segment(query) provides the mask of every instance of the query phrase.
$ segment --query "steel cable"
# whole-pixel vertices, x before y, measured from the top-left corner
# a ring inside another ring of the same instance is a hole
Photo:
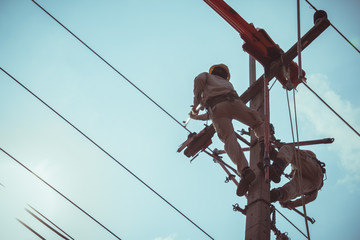
[[[107,65],[134,87],[137,90],[147,98],[159,108],[166,114],[182,127],[190,133],[192,132],[188,129],[180,122],[167,111],[148,95],[138,87],[124,75],[119,71],[112,65],[82,40],[64,25],[51,14],[35,1],[33,0],[31,1],[35,3],[35,4],[49,16],[54,20],[68,32],[79,41],[87,48],[99,58]]]
[[[360,50],[352,43],[351,42],[348,38],[343,35],[330,21],[330,24],[334,29],[336,31],[352,46],[359,54],[360,52]],[[318,11],[318,9],[312,4],[307,0],[304,0],[316,11]]]
[[[124,165],[120,162],[103,148],[99,145],[82,131],[74,125],[68,120],[55,110],[39,97],[20,82],[1,67],[0,66],[0,70],[4,72],[6,74],[13,80],[42,103],[58,116],[62,119],[89,141],[109,157],[139,181],[155,194],[175,210],[200,230],[206,235],[210,238],[213,239],[210,235],[195,223],[188,217],[179,210],[167,200],[151,187],[135,174]]]
[[[338,117],[353,131],[360,137],[360,133],[353,128],[345,119],[340,116],[340,114],[339,114],[324,100],[312,89],[307,85],[305,81],[302,81],[302,82],[316,97],[324,104]]]
[[[58,190],[51,185],[38,175],[22,163],[7,152],[1,148],[0,149],[0,150],[24,168],[29,172],[40,180],[66,200],[85,214],[108,232],[114,236],[118,239],[121,240],[121,238],[119,237],[105,226],[97,220],[91,215],[86,211],[82,209],[82,208],[67,197]]]

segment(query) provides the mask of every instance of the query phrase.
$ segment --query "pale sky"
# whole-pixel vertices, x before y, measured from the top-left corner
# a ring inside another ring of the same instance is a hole
[[[227,174],[204,152],[190,164],[186,155],[175,152],[189,133],[79,42],[30,0],[0,0],[0,66],[88,136],[117,160],[215,239],[237,240],[245,237],[245,216],[232,210],[232,205],[237,203],[244,208],[247,199],[237,197],[234,183],[224,183]],[[231,81],[239,94],[247,89],[249,82],[249,55],[241,49],[243,42],[238,33],[202,0],[169,1],[91,0],[62,1],[38,0],[42,6],[180,122],[186,120],[192,103],[193,80],[197,74],[208,70],[211,65],[218,63],[228,64],[231,74]],[[80,134],[2,71],[0,71],[0,147],[50,184],[122,239],[127,240],[188,240],[211,239]],[[307,205],[307,215],[316,219],[315,224],[310,224],[311,239],[358,239],[360,232],[358,221],[360,189],[360,139],[304,86],[300,84],[295,93],[300,140],[311,140],[331,137],[336,139],[333,144],[312,146],[305,148],[315,152],[320,160],[326,163],[327,179],[316,201]],[[61,239],[25,211],[29,204],[55,223],[75,239],[117,239],[1,151],[0,154],[0,239],[40,239],[16,220],[22,220],[47,239]],[[308,85],[315,91],[359,132],[360,126],[359,74],[360,54],[343,39],[333,28],[329,28],[302,52],[302,64],[306,74]],[[246,1],[227,0],[229,4],[248,22],[264,29],[283,50],[287,50],[297,41],[296,1],[281,0],[273,1],[260,0]],[[360,2],[356,0],[312,0],[312,4],[328,13],[329,20],[360,49]],[[271,121],[275,127],[277,139],[292,141],[285,89],[277,82],[270,92]],[[313,10],[305,1],[301,1],[301,33],[305,34],[313,25]],[[277,214],[277,228],[293,239],[305,239],[299,232]],[[275,206],[302,230],[306,232],[303,218],[276,203]],[[205,122],[190,121],[188,127],[191,131],[200,132]],[[210,148],[224,149],[222,144],[215,135]],[[257,77],[263,73],[263,67],[257,63]],[[235,123],[236,130],[247,128],[243,124]],[[286,178],[279,184],[271,184],[272,188],[287,183]],[[225,155],[223,160],[233,165]]]

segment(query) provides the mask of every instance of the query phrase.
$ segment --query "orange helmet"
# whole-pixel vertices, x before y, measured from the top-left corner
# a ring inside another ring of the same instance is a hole
[[[230,78],[230,73],[228,67],[224,64],[217,64],[212,66],[211,66],[209,70],[209,73],[212,74],[213,70],[217,67],[221,68],[225,70],[227,74],[227,76],[226,80],[229,80]]]

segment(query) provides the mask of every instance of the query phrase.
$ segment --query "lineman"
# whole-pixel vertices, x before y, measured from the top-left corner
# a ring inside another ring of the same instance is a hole
[[[270,168],[270,179],[276,183],[280,182],[283,171],[290,162],[292,166],[292,170],[290,176],[293,178],[283,186],[279,188],[272,189],[270,193],[270,201],[273,202],[279,201],[282,207],[294,208],[302,205],[302,199],[291,200],[296,198],[304,194],[303,200],[305,205],[306,204],[315,200],[319,191],[323,185],[323,177],[325,173],[325,164],[317,160],[316,156],[313,152],[305,150],[298,150],[290,145],[285,145],[280,148],[276,158]],[[302,176],[302,184],[301,186],[300,178]],[[299,168],[301,168],[301,176],[300,173]],[[299,161],[296,161],[297,157]]]
[[[237,167],[237,171],[241,178],[240,182],[237,189],[237,195],[242,196],[247,192],[250,184],[256,177],[254,172],[248,167],[248,163],[242,150],[239,144],[233,127],[232,120],[235,119],[252,128],[259,141],[263,140],[264,130],[264,126],[263,121],[258,113],[254,110],[246,106],[239,98],[233,86],[229,81],[230,77],[230,73],[228,67],[223,64],[218,64],[210,67],[209,72],[200,73],[194,80],[194,104],[189,118],[200,120],[206,120],[211,119],[214,127],[220,140],[224,143],[224,148],[229,157]],[[200,103],[202,107],[201,110],[207,108],[207,113],[198,116],[199,109],[197,107]]]

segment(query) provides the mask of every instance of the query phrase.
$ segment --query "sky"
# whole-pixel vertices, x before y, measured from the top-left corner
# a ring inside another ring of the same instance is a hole
[[[203,152],[191,163],[183,153],[177,153],[177,148],[187,138],[188,132],[47,15],[30,0],[0,0],[0,66],[114,157],[121,165],[108,156],[3,72],[0,70],[0,147],[51,185],[123,240],[194,240],[210,238],[170,206],[120,165],[124,166],[200,227],[214,239],[245,239],[245,216],[232,210],[232,205],[237,203],[244,208],[247,199],[237,197],[234,183],[224,183],[227,174]],[[193,80],[197,74],[208,70],[212,64],[227,63],[231,73],[231,81],[239,95],[249,87],[249,55],[241,49],[243,42],[238,33],[203,1],[186,0],[178,1],[83,0],[71,1],[37,0],[42,6],[132,82],[180,122],[186,120],[192,103]],[[299,85],[295,93],[289,92],[291,107],[295,100],[300,140],[335,138],[334,143],[306,147],[314,152],[320,160],[326,163],[327,179],[316,201],[307,205],[307,214],[316,219],[315,224],[310,224],[311,239],[358,239],[360,232],[358,225],[360,208],[358,202],[360,195],[360,139],[303,85]],[[0,151],[0,239],[40,239],[15,219],[20,219],[47,239],[61,239],[25,211],[32,206],[63,229],[74,239],[116,239],[115,237],[4,153]],[[302,52],[302,65],[306,75],[308,85],[358,131],[360,130],[360,103],[359,96],[360,54],[330,27]],[[273,1],[260,0],[246,1],[227,1],[246,21],[265,30],[285,52],[297,41],[296,1],[279,0]],[[314,6],[327,12],[329,19],[356,47],[360,49],[359,0],[312,0]],[[275,127],[275,136],[283,141],[292,141],[286,93],[277,81],[270,92],[271,121]],[[301,1],[301,33],[305,34],[313,25],[313,10],[305,1]],[[298,231],[277,214],[277,228],[293,239],[306,239]],[[275,207],[306,233],[304,220],[294,212],[283,208],[276,203]],[[191,120],[187,128],[195,132],[200,131],[206,122]],[[222,144],[215,135],[210,149],[224,149]],[[235,129],[240,130],[248,127],[234,121]],[[257,77],[263,73],[263,67],[257,63]],[[271,184],[272,189],[288,182],[284,179],[278,184]],[[224,155],[224,161],[232,165],[231,161]]]

